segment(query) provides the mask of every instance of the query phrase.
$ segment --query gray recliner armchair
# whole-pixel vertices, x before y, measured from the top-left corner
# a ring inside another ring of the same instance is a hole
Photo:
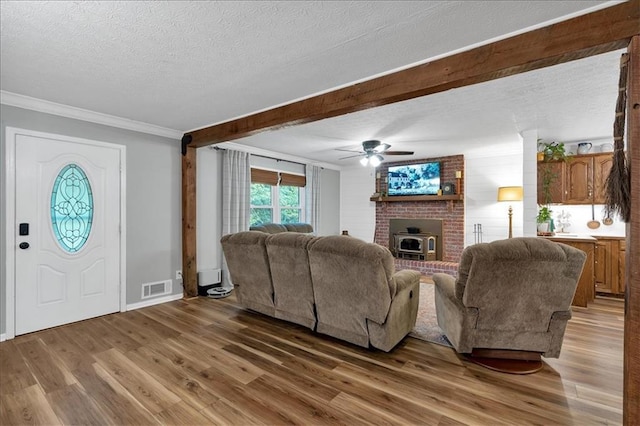
[[[456,351],[463,354],[482,353],[481,357],[491,357],[492,353],[501,358],[530,359],[519,354],[525,352],[555,358],[559,357],[567,321],[571,318],[571,303],[587,256],[584,252],[570,246],[540,238],[514,238],[469,246],[463,251],[457,278],[444,274],[434,274],[437,321]]]

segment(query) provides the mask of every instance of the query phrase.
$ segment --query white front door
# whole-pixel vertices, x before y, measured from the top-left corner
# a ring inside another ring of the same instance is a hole
[[[15,133],[15,335],[22,334],[119,311],[120,307],[121,248],[120,236],[121,206],[121,179],[122,147],[51,135],[25,134]]]

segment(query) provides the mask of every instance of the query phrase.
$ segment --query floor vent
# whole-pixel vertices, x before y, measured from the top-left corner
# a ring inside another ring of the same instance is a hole
[[[172,280],[166,280],[158,282],[150,283],[146,283],[142,285],[142,299],[171,294],[172,288]]]

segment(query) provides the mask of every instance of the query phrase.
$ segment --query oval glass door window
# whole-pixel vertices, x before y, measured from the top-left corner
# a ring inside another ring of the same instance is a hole
[[[62,248],[69,253],[75,253],[83,247],[89,237],[92,226],[94,202],[90,184],[86,174],[78,165],[72,163],[64,167],[57,176],[53,186],[51,198],[51,220],[55,237]]]

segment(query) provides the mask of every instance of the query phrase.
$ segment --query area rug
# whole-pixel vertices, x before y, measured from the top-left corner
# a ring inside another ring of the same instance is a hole
[[[410,332],[409,336],[448,347],[453,347],[447,339],[443,332],[437,324],[434,296],[434,284],[421,282],[420,285],[420,295],[417,318],[415,328]]]

